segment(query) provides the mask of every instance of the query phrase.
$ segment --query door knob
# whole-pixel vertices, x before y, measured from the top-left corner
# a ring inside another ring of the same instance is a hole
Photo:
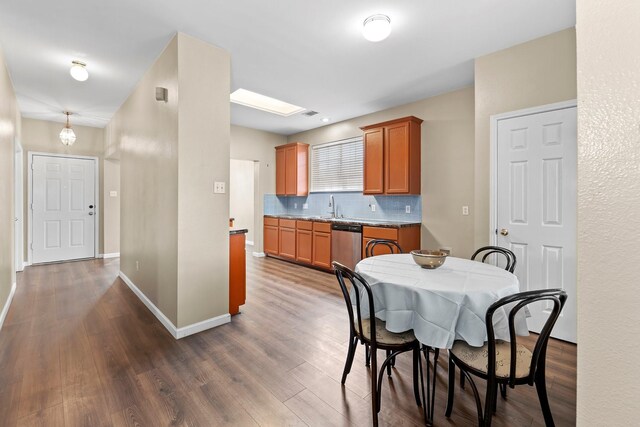
[[[509,233],[508,229],[504,228],[500,230],[500,234],[503,236],[507,236]]]
[[[89,205],[89,208],[93,208],[95,206],[93,205]]]
[[[89,215],[94,215],[94,213],[93,212],[89,212]]]

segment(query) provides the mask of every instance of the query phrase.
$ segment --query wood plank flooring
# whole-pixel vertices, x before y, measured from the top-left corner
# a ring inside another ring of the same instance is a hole
[[[18,276],[18,290],[0,335],[0,425],[5,426],[287,426],[317,426],[370,425],[369,370],[364,367],[364,349],[360,346],[345,388],[339,383],[346,355],[348,333],[346,309],[333,275],[272,259],[248,258],[248,302],[230,324],[176,341],[118,277],[119,259],[96,260],[30,267]],[[575,425],[576,346],[553,340],[548,353],[548,391],[557,426]],[[391,426],[419,426],[425,423],[412,395],[411,359],[409,354],[400,356],[392,379],[384,382],[380,424]],[[544,424],[534,388],[524,386],[510,391],[508,401],[499,400],[494,426],[539,426]],[[476,412],[470,389],[457,388],[453,417],[444,418],[446,395],[446,351],[438,367],[435,425],[475,426]]]

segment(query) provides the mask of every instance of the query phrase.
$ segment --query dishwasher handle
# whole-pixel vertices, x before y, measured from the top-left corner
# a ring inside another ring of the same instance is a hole
[[[331,227],[332,230],[339,231],[344,231],[358,233],[362,233],[362,226],[360,225],[346,224],[341,224],[333,223]]]

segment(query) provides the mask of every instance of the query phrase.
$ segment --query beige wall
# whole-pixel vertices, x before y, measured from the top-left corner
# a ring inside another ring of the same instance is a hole
[[[15,258],[14,241],[14,184],[15,180],[14,173],[14,141],[19,137],[20,119],[18,107],[11,80],[6,67],[3,54],[0,49],[0,312],[4,308],[15,279],[14,256]]]
[[[230,134],[230,55],[225,51],[179,32],[178,37],[179,100],[178,189],[178,322],[176,326],[181,327],[228,313],[229,229],[229,201],[228,190],[223,194],[213,194],[214,181],[229,182]]]
[[[120,239],[121,269],[155,306],[178,328],[228,314],[228,234],[229,194],[213,194],[214,181],[229,182],[229,118],[230,56],[224,51],[180,33],[168,45],[108,125],[106,148],[120,158]],[[155,86],[168,88],[168,103],[155,101]]]
[[[234,228],[249,229],[245,239],[249,242],[253,242],[255,220],[254,209],[254,161],[248,160],[237,160],[231,159],[230,164],[229,194],[230,198],[230,217],[234,217]]]
[[[28,231],[28,187],[27,183],[28,169],[28,152],[40,152],[98,157],[99,175],[99,194],[95,196],[98,202],[104,200],[104,189],[107,184],[104,174],[104,129],[91,127],[73,125],[73,118],[71,124],[77,137],[76,142],[70,147],[65,146],[60,142],[59,134],[63,127],[63,123],[24,118],[22,118],[22,142],[24,157],[24,197],[25,227],[24,232],[25,240],[25,260],[27,259]],[[100,254],[104,253],[105,229],[104,225],[105,203],[98,203],[99,213],[98,229],[99,235],[99,244],[98,249]]]
[[[103,254],[115,254],[120,252],[120,161],[114,160],[104,159],[103,163],[104,169],[103,174],[104,178],[103,195],[103,220],[104,227]],[[114,197],[110,194],[113,190],[116,192]]]
[[[178,43],[175,37],[165,49],[109,123],[107,127],[107,146],[117,146],[120,154],[120,268],[144,294],[173,324],[177,324],[177,314],[178,166]],[[158,86],[166,87],[169,92],[168,103],[156,102],[154,88]]]
[[[275,194],[275,146],[287,144],[287,138],[281,135],[234,125],[231,125],[231,142],[230,153],[231,159],[254,161],[254,182],[255,196],[254,203],[255,219],[253,240],[255,253],[262,253],[263,249],[263,203],[265,194]]]
[[[489,181],[490,173],[490,116],[511,111],[568,100],[576,99],[576,42],[574,29],[568,29],[476,59],[475,64],[475,231],[475,247],[488,244],[490,235],[489,229],[490,193]]]
[[[290,136],[289,142],[297,141],[313,144],[323,143],[361,135],[359,127],[406,116],[413,115],[424,120],[422,127],[422,184],[422,247],[450,246],[456,256],[469,257],[473,251],[473,237],[474,159],[474,89],[469,87],[413,103],[371,114]],[[462,205],[471,205],[471,216],[461,216]]]
[[[640,3],[636,1],[612,1],[586,0],[578,3],[577,23],[578,85],[578,343],[577,425],[582,426],[637,426],[640,412],[640,366],[637,362],[640,349],[637,330],[640,323],[640,264],[638,260],[638,244],[640,237],[640,49],[637,44],[640,39]],[[602,262],[603,248],[606,252],[606,262]]]

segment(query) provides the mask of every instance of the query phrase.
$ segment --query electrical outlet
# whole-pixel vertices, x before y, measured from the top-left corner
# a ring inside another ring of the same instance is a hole
[[[462,215],[466,216],[469,215],[469,207],[467,206],[463,206],[462,209]]]
[[[294,209],[297,209],[298,208],[298,204],[296,203],[294,203]]]
[[[110,191],[109,195],[111,196],[109,197],[117,197],[117,191]]]
[[[374,212],[376,211],[376,206],[375,204],[371,204],[370,207],[371,207],[371,211]]]
[[[308,209],[309,207],[308,208],[308,203],[304,203],[302,207],[302,209]]]
[[[407,214],[411,213],[411,209],[410,205],[406,205],[405,208],[405,213],[407,213]]]
[[[214,193],[219,194],[224,194],[225,192],[225,182],[215,182],[214,185]]]
[[[136,260],[136,271],[139,271],[139,261]]]

